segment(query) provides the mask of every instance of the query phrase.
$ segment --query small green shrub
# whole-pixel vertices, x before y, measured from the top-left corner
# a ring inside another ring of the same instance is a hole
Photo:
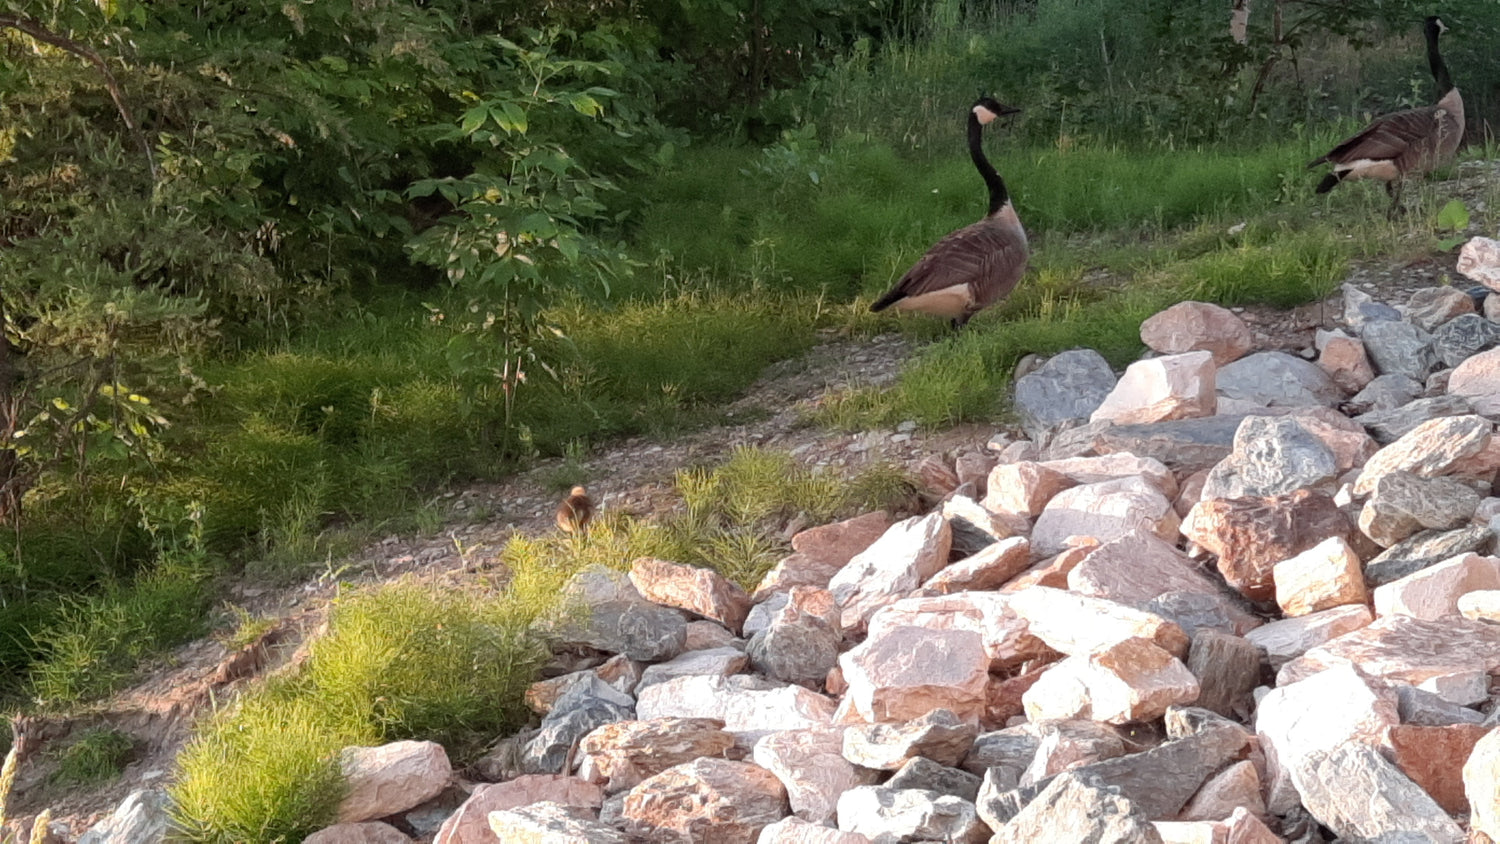
[[[63,787],[92,785],[118,776],[123,770],[133,749],[134,741],[128,734],[110,729],[99,728],[86,731],[59,751],[57,755],[57,766],[50,778],[52,783]]]
[[[243,696],[232,708],[214,714],[177,757],[175,784],[170,790],[174,828],[185,840],[207,844],[277,844],[298,840],[333,823],[346,788],[338,764],[338,752],[345,746],[373,743],[376,731],[345,712],[329,709],[314,697],[300,695],[285,685],[271,685]]]
[[[364,720],[383,741],[419,737],[443,743],[456,758],[521,725],[528,715],[520,699],[545,654],[525,628],[525,614],[512,611],[510,600],[463,592],[445,592],[409,583],[401,583],[341,598],[331,618],[331,635],[315,642],[303,677],[322,706]]]
[[[202,567],[165,559],[154,570],[123,585],[111,585],[105,591],[68,600],[53,622],[34,634],[46,657],[34,664],[27,680],[31,697],[41,707],[58,708],[109,695],[130,678],[141,659],[162,649],[191,639],[204,631],[208,596]]]

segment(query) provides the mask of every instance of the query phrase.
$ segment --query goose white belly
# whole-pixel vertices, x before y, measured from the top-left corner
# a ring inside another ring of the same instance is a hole
[[[1393,181],[1401,178],[1401,173],[1396,163],[1391,160],[1380,160],[1367,158],[1336,165],[1333,171],[1343,174],[1344,180],[1373,179],[1385,181]]]
[[[917,311],[945,318],[958,318],[973,306],[975,301],[970,284],[962,283],[942,289],[904,298],[894,303],[892,307],[903,310]]]

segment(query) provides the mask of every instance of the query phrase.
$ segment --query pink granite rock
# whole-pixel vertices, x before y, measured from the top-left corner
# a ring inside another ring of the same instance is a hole
[[[1210,351],[1215,364],[1221,366],[1242,357],[1253,348],[1253,335],[1243,320],[1232,312],[1220,306],[1201,302],[1181,302],[1143,321],[1140,330],[1142,342],[1153,350],[1163,354],[1176,354],[1200,350]]]

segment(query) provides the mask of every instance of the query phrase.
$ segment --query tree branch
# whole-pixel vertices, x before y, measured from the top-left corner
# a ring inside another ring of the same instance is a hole
[[[71,53],[85,59],[96,67],[124,124],[140,146],[146,158],[153,182],[157,179],[157,171],[149,142],[134,120],[124,98],[123,91],[108,65],[100,54],[86,45],[50,30],[34,19],[14,14],[0,14],[0,28],[14,29],[34,39]]]

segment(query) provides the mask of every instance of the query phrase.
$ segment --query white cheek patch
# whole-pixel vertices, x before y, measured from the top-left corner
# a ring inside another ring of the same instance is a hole
[[[986,125],[996,119],[998,115],[993,111],[982,105],[975,105],[973,111],[981,125]]]

